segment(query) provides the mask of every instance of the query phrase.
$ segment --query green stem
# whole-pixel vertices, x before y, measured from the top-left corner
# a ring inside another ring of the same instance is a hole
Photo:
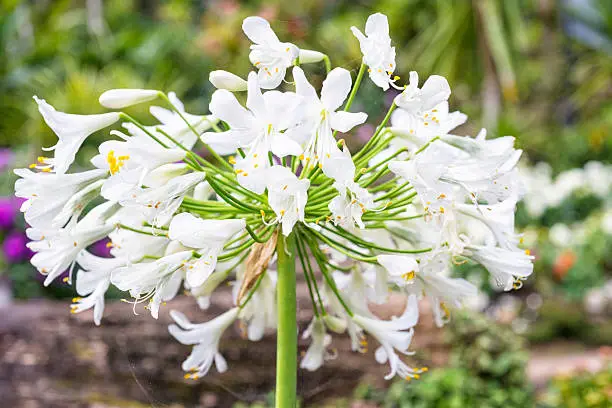
[[[296,310],[296,293],[295,248],[294,237],[292,233],[289,237],[279,236],[277,243],[277,269],[278,274],[277,287],[278,336],[277,341],[276,384],[276,408],[294,408],[296,404],[297,370],[297,333]]]
[[[354,84],[348,99],[344,108],[344,111],[348,111],[348,110],[351,106],[358,90],[363,77],[366,70],[366,66],[363,62],[361,65]]]

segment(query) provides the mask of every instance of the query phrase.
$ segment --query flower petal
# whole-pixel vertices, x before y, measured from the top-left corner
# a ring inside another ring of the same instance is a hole
[[[228,123],[231,128],[247,128],[251,126],[253,119],[253,117],[251,113],[241,105],[233,94],[226,90],[222,89],[214,92],[212,96],[209,108],[212,114],[216,117]]]
[[[323,83],[321,93],[321,101],[326,108],[331,112],[337,110],[345,100],[351,89],[352,81],[350,73],[346,69],[340,68],[334,68],[327,76]]]
[[[257,16],[251,16],[244,19],[242,26],[243,31],[250,40],[256,44],[269,43],[267,44],[279,42],[278,38],[270,26],[267,20]]]
[[[380,13],[376,13],[369,16],[366,22],[365,30],[365,34],[369,37],[370,36],[383,37],[381,36],[389,37],[389,26],[387,16]]]
[[[338,111],[331,114],[330,119],[330,124],[332,129],[337,130],[341,132],[347,132],[352,129],[352,128],[365,122],[367,118],[367,114],[361,112],[357,113]]]

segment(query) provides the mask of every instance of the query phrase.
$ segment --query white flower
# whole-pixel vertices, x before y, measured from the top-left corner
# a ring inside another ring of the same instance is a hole
[[[155,256],[164,252],[169,242],[170,242],[166,235],[162,235],[160,230],[150,229],[153,235],[143,234],[125,229],[121,228],[117,228],[108,235],[111,240],[111,254],[115,257],[123,259],[125,263],[138,262],[146,255]],[[145,216],[139,208],[135,207],[123,207],[109,220],[115,224],[123,224],[129,227],[146,230],[142,225],[146,220]]]
[[[27,235],[32,241],[27,244],[30,249],[37,253],[32,257],[31,262],[41,274],[46,275],[44,285],[48,286],[52,281],[66,270],[72,267],[77,256],[83,249],[106,236],[115,227],[110,223],[105,222],[116,208],[113,203],[104,203],[91,210],[85,217],[78,222],[72,222],[63,228],[56,229],[52,228],[30,228],[26,230]]]
[[[163,147],[149,137],[143,136],[132,136],[123,141],[112,140],[103,142],[99,147],[99,154],[93,157],[91,161],[96,168],[107,170],[110,174],[109,178],[105,181],[100,194],[109,201],[120,201],[134,192],[142,185],[145,178],[151,171],[163,165],[182,160],[185,156],[185,151],[177,148],[168,149]]]
[[[40,158],[40,162],[48,167],[42,169],[51,169],[58,174],[64,174],[74,161],[77,152],[87,137],[93,133],[109,126],[118,121],[120,117],[119,113],[115,112],[92,115],[84,115],[70,114],[58,111],[44,100],[34,96],[34,99],[38,105],[38,109],[47,124],[55,133],[59,138],[58,142],[55,146],[45,149],[54,151],[54,158]]]
[[[258,70],[259,86],[264,89],[273,89],[279,86],[285,76],[287,68],[291,67],[299,54],[299,48],[292,44],[280,42],[278,38],[266,20],[260,17],[248,17],[243,21],[242,28],[249,39],[254,43],[251,47],[251,52],[249,58],[251,62]]]
[[[419,270],[419,266],[416,260],[413,256],[403,255],[378,255],[377,258],[378,263],[384,267],[388,273],[388,281],[393,283],[400,287],[403,287],[410,284],[414,284],[417,272]]]
[[[532,274],[533,270],[533,262],[534,257],[529,254],[529,251],[514,251],[492,246],[484,246],[470,245],[466,247],[467,252],[465,256],[480,264],[490,272],[498,285],[507,291],[513,288],[518,288],[522,286],[522,281]]]
[[[421,88],[418,87],[418,73],[411,70],[409,78],[409,85],[395,98],[395,102],[398,107],[416,116],[421,116],[427,111],[433,109],[441,103],[447,101],[451,93],[450,87],[447,81],[444,77],[437,75],[430,76],[425,82]]]
[[[141,209],[145,217],[146,221],[157,227],[167,224],[180,206],[186,193],[193,188],[205,178],[205,173],[201,172],[194,172],[174,178],[164,185],[158,187],[141,189],[125,199],[121,205],[133,206]]]
[[[184,377],[196,379],[207,374],[214,362],[218,372],[222,373],[227,370],[227,362],[218,351],[220,339],[226,329],[237,319],[240,309],[236,307],[231,309],[219,316],[205,323],[197,324],[192,323],[181,313],[173,310],[169,313],[176,323],[168,327],[170,334],[174,337],[181,343],[187,345],[195,345],[190,356],[182,363],[182,369],[188,373]]]
[[[106,91],[99,96],[99,103],[103,106],[112,109],[118,109],[153,100],[158,97],[159,91],[155,90],[141,89],[114,89]]]
[[[216,266],[218,255],[227,241],[233,236],[244,229],[246,225],[245,220],[241,219],[217,220],[207,220],[196,217],[189,213],[182,213],[173,217],[169,227],[169,238],[178,241],[186,247],[195,249],[200,256],[192,261],[186,266],[187,270],[186,279],[189,285],[193,287],[202,285],[214,270]]]
[[[310,138],[307,143],[302,160],[306,167],[315,167],[319,162],[325,174],[327,168],[325,164],[328,159],[342,154],[337,146],[337,142],[333,136],[332,130],[347,132],[356,126],[364,123],[367,118],[367,114],[338,111],[351,90],[352,80],[349,72],[342,68],[336,68],[331,71],[323,83],[320,98],[318,97],[315,89],[307,80],[301,68],[295,67],[293,71],[297,94],[303,97],[306,113],[305,123],[303,127]]]
[[[369,16],[366,23],[365,32],[365,36],[360,30],[355,27],[351,27],[351,31],[359,41],[364,63],[368,66],[369,76],[374,83],[386,91],[394,81],[391,77],[395,69],[395,47],[391,47],[391,39],[389,35],[389,27],[387,17],[380,13],[376,13]]]
[[[224,89],[232,92],[245,91],[247,90],[247,82],[243,79],[236,75],[230,72],[222,70],[216,70],[210,72],[209,76],[209,80],[215,88],[220,89]]]
[[[235,166],[239,184],[260,195],[266,188],[265,171],[270,165],[268,156],[270,152],[279,157],[290,155],[299,155],[302,150],[298,142],[294,140],[289,130],[300,123],[303,113],[301,107],[302,98],[291,92],[270,91],[263,94],[259,88],[256,73],[250,73],[248,80],[248,86],[247,109],[241,106],[234,95],[230,92],[225,90],[217,90],[213,95],[210,105],[210,109],[214,116],[228,123],[232,129],[219,133],[209,132],[203,135],[203,140],[210,145],[220,154],[230,154],[238,148],[247,148],[246,158],[237,158]]]
[[[248,303],[243,307],[240,313],[240,318],[246,325],[246,330],[247,338],[251,341],[258,341],[263,338],[266,329],[275,329],[277,325],[276,290],[277,275],[276,271],[268,269],[264,274],[258,288],[252,296]],[[241,286],[243,275],[234,286],[234,297],[236,297]]]
[[[76,292],[85,298],[74,298],[71,307],[71,313],[78,313],[93,308],[94,312],[93,317],[96,325],[100,325],[101,319],[103,315],[105,303],[104,296],[110,285],[111,272],[115,269],[124,265],[124,260],[116,258],[103,258],[94,255],[83,249],[78,255],[76,261],[81,269],[77,271],[76,280]]]
[[[100,190],[102,179],[107,173],[102,170],[92,170],[80,173],[68,174],[55,174],[43,172],[36,173],[26,169],[16,169],[14,173],[20,177],[15,184],[15,196],[28,199],[22,204],[21,210],[24,214],[26,222],[33,227],[39,228],[62,227],[73,217],[78,216],[86,205],[97,195]]]
[[[478,289],[474,285],[462,278],[452,278],[449,276],[450,272],[450,255],[448,251],[438,250],[423,255],[420,259],[420,267],[417,275],[417,279],[416,283],[413,287],[409,288],[409,292],[419,295],[424,293],[429,297],[436,325],[441,327],[450,320],[450,307],[461,307],[464,301],[476,297],[478,293]]]
[[[360,228],[364,228],[365,226],[361,219],[363,214],[368,210],[374,208],[374,196],[367,190],[354,181],[355,165],[350,155],[349,149],[345,146],[344,150],[339,156],[333,156],[326,161],[323,167],[326,175],[335,180],[333,186],[340,194],[331,200],[328,207],[332,214],[332,221],[335,225],[339,225],[348,228],[353,228],[356,223]]]
[[[449,107],[448,102],[444,101],[429,110],[422,112],[418,115],[410,111],[403,109],[397,109],[392,113],[391,120],[392,125],[389,129],[393,134],[402,138],[410,147],[419,148],[436,136],[443,137],[458,126],[466,122],[467,116],[459,111],[449,112]]]
[[[300,364],[300,368],[310,371],[316,371],[321,367],[326,359],[334,358],[327,352],[327,348],[331,343],[331,337],[326,331],[324,322],[319,317],[314,317],[307,329],[303,334],[302,338],[305,339],[311,338],[312,339],[309,347],[304,355]]]
[[[296,175],[288,168],[281,166],[273,166],[268,170],[267,175],[268,201],[271,208],[273,209],[277,216],[276,222],[282,223],[282,232],[286,237],[290,234],[297,221],[304,222],[304,211],[307,200],[307,192],[311,182],[307,179],[298,179]]]
[[[130,295],[134,298],[134,307],[139,303],[150,300],[148,307],[153,318],[157,319],[161,303],[173,299],[176,295],[180,287],[183,277],[185,263],[191,259],[193,255],[192,251],[180,251],[162,257],[151,262],[143,262],[131,264],[115,269],[111,274],[111,282],[119,289],[123,291],[129,291]]]
[[[515,233],[514,226],[514,216],[517,200],[517,196],[512,196],[499,203],[474,206],[469,204],[455,204],[455,208],[461,213],[477,219],[486,225],[491,231],[500,247],[510,250],[516,249],[519,242],[519,235]]]
[[[418,377],[419,370],[414,369],[406,365],[397,355],[396,350],[403,354],[413,354],[407,350],[410,345],[414,331],[413,327],[418,323],[418,306],[416,296],[412,295],[408,299],[406,308],[401,316],[387,321],[380,320],[366,317],[356,314],[353,318],[354,322],[375,338],[381,345],[375,352],[376,361],[382,364],[389,362],[391,370],[389,374],[385,376],[385,379],[390,379],[397,375],[403,378],[411,378]]]

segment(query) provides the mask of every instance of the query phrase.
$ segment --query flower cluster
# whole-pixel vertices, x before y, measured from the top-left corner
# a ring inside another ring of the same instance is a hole
[[[391,367],[388,377],[417,378],[426,369],[411,367],[400,358],[409,348],[419,314],[419,299],[428,296],[438,326],[449,320],[452,309],[477,291],[469,281],[451,277],[453,262],[481,263],[504,289],[519,288],[532,271],[532,256],[519,248],[520,238],[514,231],[514,208],[522,193],[516,166],[522,151],[514,149],[512,136],[487,140],[484,130],[475,138],[450,134],[467,116],[449,109],[450,86],[442,76],[431,76],[420,86],[418,75],[411,71],[407,85],[400,87],[386,15],[370,15],[363,32],[352,26],[364,58],[354,82],[349,70],[333,67],[327,55],[280,41],[266,20],[255,16],[244,19],[243,31],[253,43],[249,57],[255,69],[244,78],[225,71],[213,71],[209,77],[216,89],[209,103],[210,114],[189,114],[174,93],[137,89],[109,90],[100,96],[101,105],[115,110],[159,99],[166,107],[150,106],[157,125],[144,125],[122,111],[87,116],[62,113],[35,96],[41,115],[59,138],[51,157],[41,157],[29,168],[14,171],[22,178],[16,183],[16,195],[27,200],[22,207],[34,256],[31,263],[51,282],[67,269],[79,295],[72,306],[72,313],[94,308],[94,321],[99,324],[103,314],[105,293],[111,284],[130,294],[134,307],[144,301],[153,318],[183,287],[206,309],[216,288],[224,281],[233,281],[235,307],[212,320],[198,325],[173,310],[170,332],[180,343],[193,345],[193,352],[183,364],[187,379],[205,375],[213,364],[222,373],[228,365],[219,351],[221,335],[236,321],[240,321],[250,341],[260,340],[267,329],[276,329],[277,281],[285,271],[274,271],[279,248],[287,248],[297,257],[309,290],[314,318],[302,337],[312,340],[300,367],[313,371],[334,355],[329,351],[331,332],[349,334],[354,351],[366,352],[369,336],[377,341],[376,360]],[[367,114],[350,110],[365,73],[383,92],[391,87],[402,90],[365,145],[354,154],[340,138],[367,121]],[[91,160],[94,169],[78,173],[69,171],[80,146],[89,135],[119,123]],[[391,290],[406,293],[407,303],[401,316],[381,321],[370,311],[369,304],[386,302]],[[471,242],[465,220],[477,220],[492,231],[494,239],[484,244]],[[319,90],[308,81],[307,64],[324,63],[328,73]],[[108,236],[112,258],[95,257],[87,248]],[[198,155],[193,147],[200,142],[206,154]]]

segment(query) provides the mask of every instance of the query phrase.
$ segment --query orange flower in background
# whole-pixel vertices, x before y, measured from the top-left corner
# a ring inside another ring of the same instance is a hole
[[[553,277],[559,281],[563,280],[567,273],[571,268],[575,264],[577,256],[573,251],[568,249],[562,252],[557,258],[553,266]]]

